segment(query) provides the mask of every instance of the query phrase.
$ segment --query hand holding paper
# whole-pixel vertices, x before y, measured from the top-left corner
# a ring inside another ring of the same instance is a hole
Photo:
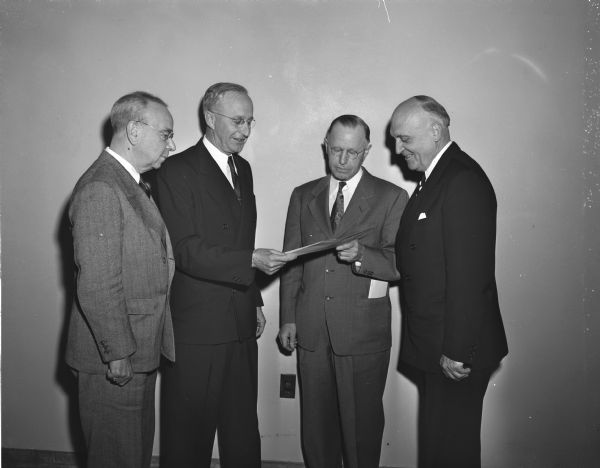
[[[292,252],[283,253],[274,249],[259,248],[254,250],[252,257],[252,267],[256,268],[269,275],[276,273],[280,269],[288,262],[297,258],[297,255]]]

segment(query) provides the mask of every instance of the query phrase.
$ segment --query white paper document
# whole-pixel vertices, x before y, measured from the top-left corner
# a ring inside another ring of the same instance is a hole
[[[288,254],[292,253],[299,256],[311,253],[332,249],[340,245],[350,241],[361,237],[371,229],[369,229],[357,233],[353,233],[339,238],[333,238],[321,241],[301,247],[288,251],[284,252],[284,254]]]
[[[372,279],[370,283],[368,298],[371,299],[379,298],[383,297],[387,295],[388,285],[388,281],[383,281]]]

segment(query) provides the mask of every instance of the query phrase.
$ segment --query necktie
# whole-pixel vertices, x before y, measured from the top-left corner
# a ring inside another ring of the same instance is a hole
[[[424,172],[418,182],[417,186],[415,190],[415,196],[421,191],[426,180],[425,174]]]
[[[151,198],[151,187],[149,183],[145,181],[140,177],[139,184],[142,189],[148,197],[149,198]]]
[[[333,206],[330,218],[332,229],[335,232],[344,214],[344,197],[342,192],[343,188],[346,184],[346,182],[339,182],[339,184],[336,199]]]
[[[241,203],[241,192],[240,190],[238,177],[235,168],[233,161],[233,156],[230,155],[228,158],[228,164],[230,171],[234,190],[239,203],[240,201]]]

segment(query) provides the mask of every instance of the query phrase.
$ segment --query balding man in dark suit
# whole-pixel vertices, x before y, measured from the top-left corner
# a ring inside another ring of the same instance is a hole
[[[396,242],[397,265],[402,277],[403,314],[401,361],[416,370],[421,392],[421,407],[420,468],[472,468],[480,466],[480,431],[483,400],[491,374],[508,351],[506,338],[499,308],[495,276],[496,199],[492,185],[481,167],[450,139],[449,128],[450,120],[445,108],[429,96],[416,96],[398,105],[391,118],[390,134],[396,141],[396,151],[405,158],[409,169],[424,173],[403,214]]]

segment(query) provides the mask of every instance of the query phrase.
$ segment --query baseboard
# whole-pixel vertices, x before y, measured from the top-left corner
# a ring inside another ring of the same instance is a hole
[[[65,452],[42,450],[20,449],[6,448],[2,447],[2,468],[79,468],[83,466],[83,455],[70,452]],[[305,464],[293,462],[263,461],[262,464],[263,468],[303,468]],[[156,456],[152,458],[151,468],[159,468],[159,457]],[[219,460],[213,460],[211,464],[211,468],[220,468]]]

